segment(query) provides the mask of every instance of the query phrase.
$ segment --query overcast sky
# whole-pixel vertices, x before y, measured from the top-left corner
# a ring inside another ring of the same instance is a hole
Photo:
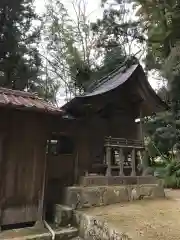
[[[87,14],[90,14],[90,20],[94,21],[96,18],[100,18],[102,14],[102,11],[100,7],[101,0],[85,0],[87,3]],[[46,4],[48,0],[35,0],[35,4],[37,12],[40,14],[44,12],[45,8],[45,2]],[[68,10],[71,17],[75,16],[72,5],[72,0],[62,0],[63,3]],[[159,84],[159,82],[156,78],[156,77],[151,74],[148,79],[151,85],[154,89],[157,89]],[[63,93],[60,101],[63,102]]]
[[[89,15],[90,13],[90,17],[93,21],[94,20],[98,17],[100,17],[102,12],[100,7],[101,1],[102,0],[85,0],[85,1],[87,4],[87,11]],[[45,10],[45,3],[49,2],[47,1],[49,0],[35,0],[35,5],[38,12],[41,13]],[[74,12],[72,6],[72,0],[62,0],[61,2],[63,3],[68,10],[70,15],[73,16],[74,14]]]

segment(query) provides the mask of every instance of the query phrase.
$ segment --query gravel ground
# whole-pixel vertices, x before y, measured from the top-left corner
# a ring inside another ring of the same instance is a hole
[[[109,225],[118,230],[126,233],[134,240],[180,240],[180,190],[176,191],[166,190],[167,199],[149,200],[144,200],[131,202],[123,204],[118,204],[95,208],[86,210],[86,213],[90,215],[97,216],[108,221]]]

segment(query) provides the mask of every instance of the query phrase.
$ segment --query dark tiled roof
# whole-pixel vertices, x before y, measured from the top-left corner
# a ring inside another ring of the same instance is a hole
[[[18,109],[27,109],[35,111],[51,113],[56,114],[60,114],[64,112],[57,107],[38,97],[37,94],[30,93],[22,91],[8,89],[4,88],[0,88],[0,106],[3,107],[12,107]]]

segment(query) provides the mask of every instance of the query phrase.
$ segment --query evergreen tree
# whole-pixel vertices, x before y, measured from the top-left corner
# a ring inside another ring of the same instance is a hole
[[[136,0],[134,1],[138,6],[137,15],[140,19],[141,28],[142,28],[147,37],[147,53],[145,61],[148,70],[155,69],[159,70],[162,76],[167,79],[169,92],[165,93],[164,90],[159,93],[162,96],[168,97],[168,102],[170,108],[168,112],[161,113],[148,120],[146,127],[149,134],[156,147],[158,147],[162,153],[168,153],[168,152],[179,148],[180,134],[180,63],[180,50],[180,36],[179,32],[180,16],[180,1],[173,0],[161,1],[154,1]]]
[[[39,83],[38,75],[41,63],[38,51],[36,45],[39,35],[39,29],[33,27],[33,21],[38,19],[37,17],[32,6],[33,6],[33,0],[1,0],[0,3],[0,86],[9,88],[14,89],[25,90],[37,90]]]

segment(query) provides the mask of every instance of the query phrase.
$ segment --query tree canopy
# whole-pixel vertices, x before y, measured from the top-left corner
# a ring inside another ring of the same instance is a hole
[[[0,33],[1,31],[0,40],[0,68],[1,74],[0,81],[0,85],[4,87],[23,90],[26,89],[36,89],[36,84],[38,81],[39,68],[41,64],[41,60],[38,54],[38,51],[36,47],[36,42],[39,36],[38,37],[39,31],[33,27],[32,22],[37,19],[37,17],[32,7],[32,1],[22,0],[17,1],[0,1]]]

